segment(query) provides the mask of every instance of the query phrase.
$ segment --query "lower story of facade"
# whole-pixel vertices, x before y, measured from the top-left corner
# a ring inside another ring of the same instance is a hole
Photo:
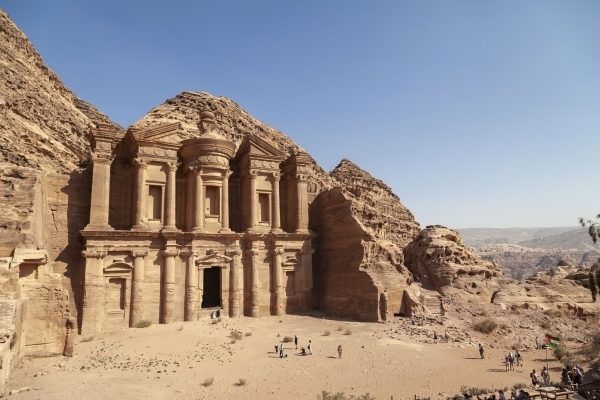
[[[87,335],[128,326],[134,327],[145,321],[156,323],[167,323],[196,320],[207,310],[221,309],[221,313],[230,317],[278,315],[308,311],[313,305],[312,244],[313,234],[270,233],[266,234],[233,233],[213,234],[204,233],[114,231],[86,231],[84,235],[86,243],[83,258],[82,303],[80,309],[81,334]]]

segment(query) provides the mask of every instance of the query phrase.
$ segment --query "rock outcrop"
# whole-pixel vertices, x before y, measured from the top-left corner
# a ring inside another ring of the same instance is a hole
[[[491,262],[483,260],[473,251],[466,246],[457,232],[439,225],[427,226],[404,250],[406,267],[414,274],[416,280],[420,282],[427,288],[431,288],[444,292],[448,292],[450,288],[460,289],[473,294],[487,296],[489,292],[498,286],[493,279],[502,275],[501,270]]]
[[[330,173],[340,187],[320,193],[311,207],[311,228],[319,234],[315,261],[319,269],[319,274],[314,274],[319,307],[329,314],[374,321],[389,319],[395,314],[410,314],[413,304],[412,289],[408,288],[412,277],[404,265],[402,249],[419,233],[419,226],[410,212],[388,186],[348,160],[344,160]]]

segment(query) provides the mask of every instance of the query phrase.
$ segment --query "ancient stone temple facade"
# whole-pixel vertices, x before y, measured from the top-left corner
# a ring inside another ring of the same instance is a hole
[[[85,241],[83,256],[83,298],[80,316],[81,334],[89,334],[116,327],[135,326],[144,320],[160,323],[197,320],[203,311],[220,307],[225,315],[255,317],[305,311],[312,307],[312,241],[315,237],[308,229],[308,201],[306,171],[309,160],[305,153],[286,155],[275,146],[253,135],[247,135],[239,146],[219,135],[211,112],[202,112],[199,137],[183,140],[179,123],[128,130],[124,137],[108,126],[99,126],[93,133],[93,173],[89,223],[81,233]]]

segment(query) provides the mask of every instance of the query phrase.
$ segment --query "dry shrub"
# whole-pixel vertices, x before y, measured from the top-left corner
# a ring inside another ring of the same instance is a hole
[[[343,329],[343,327],[342,326],[338,326],[336,329],[336,331],[342,331]]]
[[[214,378],[212,377],[208,378],[206,378],[202,383],[201,382],[202,386],[207,387],[211,386],[214,382]]]
[[[96,338],[93,335],[91,336],[84,337],[79,341],[82,342],[90,342],[94,340]]]
[[[346,335],[350,335],[352,334],[352,330],[349,329],[345,329],[347,330],[343,333]]]
[[[247,384],[247,380],[242,378],[239,378],[238,382],[235,383],[236,386],[245,386]]]
[[[135,328],[144,328],[148,327],[152,325],[152,322],[149,320],[140,320],[135,326]]]
[[[485,319],[476,323],[472,326],[475,331],[483,333],[488,334],[492,332],[498,327],[498,323],[495,320],[491,319]]]
[[[329,330],[325,330],[327,331],[324,331],[322,335],[325,336],[329,336],[331,335],[331,331]]]
[[[235,340],[240,340],[244,337],[243,336],[242,332],[236,330],[232,330],[229,337]]]
[[[317,400],[375,400],[375,398],[368,393],[359,396],[351,395],[346,395],[345,393],[341,392],[334,393],[326,391],[322,391],[321,395],[317,396]]]
[[[246,332],[244,336],[248,336],[246,337],[252,336],[252,332]]]
[[[294,341],[293,337],[289,336],[285,336],[282,341],[282,342],[286,343],[290,343]]]

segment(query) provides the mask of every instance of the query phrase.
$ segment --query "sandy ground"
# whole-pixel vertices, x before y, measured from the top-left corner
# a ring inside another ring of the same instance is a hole
[[[359,395],[369,392],[378,399],[412,398],[416,395],[443,398],[459,393],[462,386],[500,388],[519,383],[529,383],[529,372],[534,368],[539,371],[544,364],[545,350],[523,352],[525,363],[513,372],[505,372],[503,357],[509,350],[486,348],[486,359],[479,359],[476,345],[461,343],[423,343],[403,333],[401,320],[385,324],[351,322],[306,316],[225,319],[214,325],[208,320],[167,325],[155,325],[141,329],[127,329],[102,335],[76,344],[74,358],[52,357],[25,360],[14,372],[8,390],[30,386],[32,390],[10,396],[16,399],[226,399],[315,399],[324,390]],[[274,348],[284,337],[298,335],[302,347],[312,338],[313,356],[301,356],[292,343],[285,343],[287,358],[281,359],[274,354]],[[244,333],[243,338],[232,343],[230,334],[233,329]],[[559,380],[558,363],[550,362],[553,380]],[[343,348],[343,356],[339,360],[337,353],[339,343]],[[201,383],[213,378],[213,383],[207,387]],[[239,385],[239,379],[245,380],[245,384]]]

